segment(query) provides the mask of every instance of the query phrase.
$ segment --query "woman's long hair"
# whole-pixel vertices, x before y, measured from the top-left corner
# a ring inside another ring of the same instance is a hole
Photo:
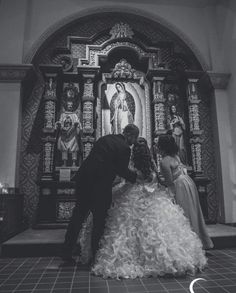
[[[133,160],[134,166],[137,170],[141,171],[144,177],[144,179],[148,179],[150,176],[152,172],[152,156],[149,148],[147,144],[147,142],[143,137],[139,137],[133,148]]]
[[[171,156],[173,157],[178,154],[178,147],[173,136],[169,134],[165,134],[167,135],[161,135],[159,136],[157,145],[159,150],[163,152],[164,152],[165,155]]]

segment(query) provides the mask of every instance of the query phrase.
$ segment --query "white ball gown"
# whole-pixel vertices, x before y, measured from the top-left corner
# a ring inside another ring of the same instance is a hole
[[[168,274],[175,275],[180,275],[188,273],[194,274],[205,267],[207,261],[204,252],[202,248],[202,244],[197,235],[191,230],[189,222],[183,214],[183,210],[178,205],[174,204],[168,194],[165,190],[160,190],[155,180],[151,183],[137,184],[131,184],[123,182],[117,185],[114,189],[113,194],[114,194],[113,203],[109,211],[103,238],[101,239],[99,251],[97,253],[95,263],[92,269],[93,273],[104,278],[129,278],[133,279],[138,277],[161,276]],[[87,227],[83,230],[81,237],[82,251],[82,260],[86,261],[88,257],[88,235],[91,228],[91,218],[90,216]]]

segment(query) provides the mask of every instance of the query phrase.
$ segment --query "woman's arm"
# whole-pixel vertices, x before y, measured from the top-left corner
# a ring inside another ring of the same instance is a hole
[[[167,187],[167,186],[164,179],[162,179],[159,175],[158,169],[156,163],[154,159],[152,157],[152,167],[154,171],[156,174],[156,176],[158,183],[166,187]]]
[[[182,128],[184,131],[186,129],[185,124],[182,118],[179,116],[179,120]]]

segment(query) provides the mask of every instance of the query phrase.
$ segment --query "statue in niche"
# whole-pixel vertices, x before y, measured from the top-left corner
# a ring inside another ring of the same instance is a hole
[[[184,136],[186,128],[185,124],[182,118],[177,112],[176,106],[177,105],[173,104],[169,107],[169,116],[167,120],[168,132],[171,133],[174,138],[179,149],[179,157],[183,164],[186,164],[186,159],[187,161],[186,154],[186,150],[184,140]]]
[[[56,95],[56,85],[54,81],[53,82],[53,78],[50,78],[48,82],[47,84],[46,82],[46,86],[45,95],[47,97],[55,97]]]
[[[120,82],[115,83],[116,91],[117,91],[113,96],[111,100],[110,107],[110,117],[111,129],[113,134],[118,134],[122,133],[124,128],[127,124],[134,123],[135,109],[135,105],[134,100],[131,94],[126,91],[124,83]]]
[[[193,82],[191,82],[188,87],[188,93],[189,99],[190,101],[194,101],[198,100],[198,96],[196,88],[196,84]]]
[[[75,109],[75,98],[78,97],[78,93],[73,85],[69,83],[69,86],[65,89],[64,110],[61,114],[59,121],[56,122],[56,126],[58,130],[59,135],[57,143],[57,149],[61,152],[62,156],[63,166],[68,166],[68,157],[71,152],[72,166],[75,168],[79,153],[79,159],[81,158],[82,150],[82,144],[81,137],[82,127],[80,122],[79,115]]]
[[[135,74],[135,71],[127,61],[126,59],[121,59],[115,66],[115,67],[112,72],[112,76],[115,78],[133,78]]]

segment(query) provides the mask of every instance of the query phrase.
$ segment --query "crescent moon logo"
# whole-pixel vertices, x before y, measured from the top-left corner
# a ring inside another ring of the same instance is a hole
[[[190,284],[189,287],[190,293],[194,293],[193,287],[194,283],[195,283],[200,280],[202,280],[206,281],[206,279],[200,278],[196,278],[198,279],[194,279]]]

